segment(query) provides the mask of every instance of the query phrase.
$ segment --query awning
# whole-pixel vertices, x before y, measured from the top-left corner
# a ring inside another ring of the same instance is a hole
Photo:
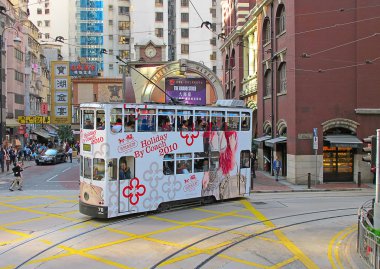
[[[265,145],[269,147],[275,147],[273,146],[277,143],[286,143],[287,139],[287,137],[280,136],[282,137],[279,137],[271,139],[265,141]]]
[[[266,140],[270,139],[272,137],[268,135],[266,135],[264,136],[253,139],[253,143],[257,145],[258,145]]]
[[[344,147],[357,148],[361,148],[363,143],[362,142],[362,141],[355,136],[353,135],[329,135],[324,137],[324,141],[327,141],[330,145],[332,147]]]
[[[45,131],[47,130],[41,129],[36,129],[32,130],[32,133],[34,133],[47,139],[50,139],[51,137],[49,133],[50,132]]]

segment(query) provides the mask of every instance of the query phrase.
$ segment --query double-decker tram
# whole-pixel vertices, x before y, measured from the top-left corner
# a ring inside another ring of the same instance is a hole
[[[95,103],[87,103],[80,106],[81,119],[80,146],[80,213],[99,218],[110,218],[135,213],[155,210],[165,205],[194,199],[211,200],[220,200],[249,195],[251,170],[250,165],[250,155],[252,136],[252,110],[244,107],[222,106],[198,106],[159,104]]]

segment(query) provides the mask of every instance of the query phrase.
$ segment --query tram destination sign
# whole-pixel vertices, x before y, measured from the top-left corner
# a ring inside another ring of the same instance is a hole
[[[167,94],[166,99],[166,103],[170,103],[170,97],[175,98],[181,100],[186,104],[199,105],[206,105],[206,79],[202,78],[165,78],[165,89]]]

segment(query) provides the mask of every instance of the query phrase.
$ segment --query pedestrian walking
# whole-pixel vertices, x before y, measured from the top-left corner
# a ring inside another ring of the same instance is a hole
[[[71,164],[72,162],[72,156],[73,152],[72,147],[69,147],[68,151],[67,151],[70,161]]]
[[[276,181],[278,181],[279,175],[282,165],[281,161],[279,159],[277,155],[276,158],[273,163],[273,170],[275,175]]]
[[[17,162],[15,166],[12,169],[12,170],[14,174],[14,179],[9,189],[10,191],[14,191],[14,189],[17,185],[18,186],[18,190],[22,191],[23,183],[23,177],[22,173],[23,169],[22,168],[22,164],[21,162]]]
[[[4,167],[5,155],[6,153],[4,148],[3,145],[0,145],[0,160],[1,172],[4,172]]]
[[[7,172],[9,172],[9,169],[11,161],[10,155],[7,149],[5,152],[5,160],[6,164]]]

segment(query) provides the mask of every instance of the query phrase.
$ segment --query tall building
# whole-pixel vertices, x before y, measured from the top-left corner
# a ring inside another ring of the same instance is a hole
[[[363,181],[371,182],[373,178],[368,163],[362,161],[363,155],[363,138],[373,135],[380,124],[380,92],[376,89],[380,82],[378,61],[379,57],[376,45],[379,41],[380,23],[377,16],[380,11],[378,0],[354,1],[337,0],[333,1],[282,1],[260,0],[252,1],[246,16],[238,11],[249,1],[243,0],[227,0],[226,5],[225,29],[224,60],[225,86],[227,96],[242,97],[251,90],[250,80],[257,91],[257,120],[256,137],[253,142],[258,148],[257,154],[259,167],[272,174],[273,161],[277,156],[282,162],[282,176],[292,183],[306,184],[309,173],[313,182],[350,182],[357,181],[360,174]]]
[[[29,18],[39,30],[38,36],[38,40],[40,43],[61,45],[61,54],[64,60],[69,60],[70,57],[69,52],[71,46],[75,46],[75,39],[73,40],[69,39],[69,25],[74,22],[69,16],[73,13],[74,7],[72,6],[73,0],[68,0],[64,1],[60,0],[47,0],[43,1],[36,1],[28,5],[29,13]],[[57,37],[62,37],[61,42],[56,42]]]

